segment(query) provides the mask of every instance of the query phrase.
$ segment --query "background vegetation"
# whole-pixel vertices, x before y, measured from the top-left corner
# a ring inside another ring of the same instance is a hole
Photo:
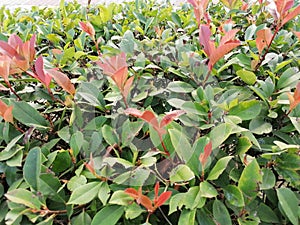
[[[0,161],[0,223],[12,225],[22,224],[90,224],[94,225],[127,224],[190,224],[211,225],[299,224],[300,212],[299,204],[300,170],[299,146],[300,117],[300,59],[300,7],[298,1],[288,0],[243,2],[239,1],[201,1],[191,0],[179,7],[174,7],[169,3],[137,0],[129,3],[84,7],[76,3],[66,4],[62,0],[59,8],[38,8],[9,10],[4,7],[0,9],[0,72],[1,79],[0,108],[0,140],[1,144]]]

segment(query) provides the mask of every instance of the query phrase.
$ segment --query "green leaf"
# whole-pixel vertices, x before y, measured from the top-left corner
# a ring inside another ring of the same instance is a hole
[[[135,39],[133,34],[132,31],[128,30],[124,33],[124,35],[120,43],[120,47],[121,51],[126,53],[128,54],[132,54],[134,53]]]
[[[248,101],[240,102],[238,105],[230,109],[229,114],[230,115],[234,115],[239,117],[243,120],[250,120],[256,117],[260,114],[261,109],[261,105],[259,101],[255,100],[250,100]]]
[[[238,70],[236,73],[246,84],[251,85],[255,84],[257,78],[256,77],[255,73],[253,73],[253,72],[242,69],[243,70]]]
[[[213,204],[213,215],[215,219],[219,225],[228,225],[232,224],[230,216],[228,211],[226,207],[221,201],[217,200],[215,200]]]
[[[79,153],[84,141],[84,137],[82,132],[78,131],[76,133],[72,134],[71,138],[70,139],[70,146],[73,151],[73,154],[75,158]]]
[[[110,189],[108,184],[106,183],[108,182],[101,182],[100,189],[99,187],[98,197],[104,206],[105,205],[106,205],[107,202],[110,196]]]
[[[252,147],[252,143],[250,139],[246,136],[243,136],[239,138],[238,141],[237,149],[237,153],[241,159],[242,159],[245,153]]]
[[[96,107],[100,109],[101,110],[105,110],[105,106],[104,108],[105,103],[104,98],[102,93],[95,85],[91,83],[84,82],[80,84],[80,86],[76,92],[76,96],[77,95],[81,97],[91,105]]]
[[[55,215],[51,215],[51,216],[42,221],[36,224],[39,225],[52,225],[54,220]]]
[[[110,146],[114,146],[113,145],[118,143],[118,138],[113,128],[110,126],[106,124],[102,127],[102,133],[105,140]]]
[[[67,188],[71,191],[73,191],[77,188],[87,183],[87,178],[85,176],[81,175],[79,176],[75,176],[71,178],[67,184]]]
[[[73,193],[71,195],[69,200],[67,204],[77,204],[79,205],[88,203],[94,199],[97,195],[101,184],[100,182],[90,182],[75,189]]]
[[[249,125],[249,129],[252,133],[260,135],[265,134],[271,133],[272,131],[272,127],[271,123],[266,122],[262,119],[264,118],[257,117],[259,118],[252,119]]]
[[[181,212],[180,217],[178,223],[180,225],[190,225],[195,224],[195,220],[196,210],[189,210],[185,209]]]
[[[191,145],[190,144],[186,136],[184,133],[176,129],[169,129],[168,132],[169,132],[171,141],[174,148],[179,157],[185,161],[186,162],[188,162],[192,155]]]
[[[122,190],[120,190],[113,192],[113,193],[109,201],[109,204],[113,204],[126,206],[129,205],[130,202],[132,202],[133,198],[127,194]]]
[[[131,122],[128,120],[127,121],[126,120],[122,126],[122,144],[123,146],[127,146],[130,145],[130,144],[135,137],[143,126],[144,122],[141,121]]]
[[[173,81],[168,84],[167,89],[173,92],[178,93],[189,93],[193,91],[194,89],[191,85],[185,82],[179,81]]]
[[[66,64],[68,60],[72,59],[74,57],[75,53],[75,48],[73,47],[72,47],[65,49],[61,60],[62,65],[63,64]]]
[[[210,137],[212,141],[212,148],[214,149],[218,147],[220,145],[231,135],[232,129],[233,129],[231,124],[227,123],[223,123],[212,129],[212,131],[210,133]]]
[[[296,84],[300,78],[300,71],[299,73],[298,68],[292,67],[293,68],[289,68],[282,73],[277,83],[277,89],[279,89],[279,90],[290,86],[294,83]]]
[[[263,203],[261,203],[258,207],[257,212],[259,217],[261,221],[268,223],[273,223],[278,224],[279,222],[279,220],[277,216],[271,208]]]
[[[91,219],[89,215],[89,214],[84,211],[82,211],[79,215],[72,219],[72,225],[86,225],[91,224]]]
[[[252,162],[245,167],[242,173],[238,183],[238,186],[240,189],[245,195],[246,199],[246,203],[248,203],[254,199],[257,196],[259,188],[258,187],[259,183],[261,183],[262,179],[260,168],[255,158],[254,160],[253,158]]]
[[[216,197],[218,194],[217,190],[208,182],[206,181],[204,181],[200,183],[200,190],[201,194],[200,195],[201,197],[210,198]]]
[[[15,118],[23,124],[30,127],[44,128],[48,128],[49,126],[48,122],[47,122],[41,114],[34,108],[24,101],[19,101],[21,102],[13,102],[13,114],[14,118]]]
[[[48,198],[56,202],[60,202],[65,204],[65,196],[63,191],[60,191],[60,190],[62,186],[59,179],[56,177],[51,173],[42,173],[40,176],[40,182],[39,180],[40,186],[39,190],[43,195],[43,196]]]
[[[218,178],[223,172],[226,168],[228,163],[229,163],[229,161],[234,157],[230,156],[225,156],[227,157],[224,157],[218,160],[214,167],[213,168],[210,172],[207,178],[207,180],[214,180],[218,179]]]
[[[125,213],[125,217],[126,219],[130,219],[131,220],[136,218],[141,215],[141,213],[145,212],[145,210],[141,208],[138,204],[134,203],[130,204],[130,205],[126,207]]]
[[[8,192],[5,196],[7,199],[15,203],[22,204],[30,208],[35,209],[40,209],[42,205],[37,196],[27,190],[20,188]]]
[[[292,123],[300,135],[300,122],[298,118],[299,117],[289,117]]]
[[[290,222],[294,225],[298,225],[299,224],[298,215],[299,207],[298,205],[299,201],[295,193],[288,188],[280,188],[276,190],[280,206],[288,218]]]
[[[94,217],[92,221],[91,225],[115,225],[124,213],[124,209],[123,206],[113,205],[109,205],[111,206],[106,206],[97,213]]]
[[[171,183],[177,183],[181,182],[188,181],[194,178],[195,176],[194,174],[188,166],[184,165],[180,164],[182,165],[179,165],[170,172],[170,179]]]
[[[265,190],[273,188],[275,186],[276,178],[274,174],[271,169],[267,168],[263,168],[262,171],[262,183],[260,185],[260,189]]]
[[[41,171],[41,163],[42,165],[41,158],[41,149],[38,147],[34,147],[36,148],[31,149],[28,154],[26,158],[23,171],[23,175],[26,182],[35,190],[39,190],[39,178]]]
[[[173,214],[171,213],[178,211],[176,210],[181,210],[181,209],[183,206],[184,205],[185,193],[179,193],[177,194],[172,196],[169,203],[169,211],[168,215]]]
[[[232,185],[227,185],[229,186],[224,187],[224,193],[225,197],[230,204],[237,207],[243,207],[245,206],[243,194],[241,190],[236,186]]]

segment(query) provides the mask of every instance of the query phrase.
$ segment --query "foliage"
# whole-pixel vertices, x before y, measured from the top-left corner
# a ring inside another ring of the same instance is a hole
[[[299,2],[291,0],[263,1],[223,1],[190,0],[178,7],[165,3],[138,0],[124,4],[115,4],[84,7],[76,3],[66,4],[62,0],[59,8],[33,8],[29,11],[18,9],[12,11],[3,7],[0,11],[0,74],[1,78],[0,109],[0,164],[1,182],[0,223],[9,225],[26,224],[106,224],[225,224],[292,224],[299,225],[300,147],[300,86],[299,57],[300,7]]]

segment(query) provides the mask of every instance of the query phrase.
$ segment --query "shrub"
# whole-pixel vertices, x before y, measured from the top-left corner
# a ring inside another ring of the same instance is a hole
[[[190,0],[179,7],[173,7],[168,3],[161,4],[137,0],[129,3],[93,6],[86,8],[76,3],[66,5],[62,0],[59,8],[33,8],[29,11],[17,9],[13,12],[3,7],[0,11],[1,24],[0,58],[1,92],[0,103],[1,129],[0,133],[1,203],[0,220],[2,224],[159,224],[283,224],[299,224],[299,166],[300,124],[299,19],[300,5],[292,0],[278,0],[271,3],[261,0],[257,2]]]

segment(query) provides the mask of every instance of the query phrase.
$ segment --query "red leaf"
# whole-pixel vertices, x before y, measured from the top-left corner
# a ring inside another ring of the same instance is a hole
[[[218,47],[215,51],[211,54],[208,66],[210,70],[211,70],[215,63],[219,60],[225,55],[231,51],[233,49],[240,45],[240,41],[239,40],[236,40],[228,42],[226,44],[219,46]]]
[[[264,29],[257,31],[256,36],[256,42],[257,48],[260,54],[261,54],[263,49],[271,44],[273,34],[272,33],[270,29],[271,28],[268,28]]]
[[[159,182],[156,182],[154,189],[155,196],[154,199],[154,203],[155,205],[158,199],[159,189],[159,186],[160,188]]]
[[[212,142],[210,141],[204,148],[204,152],[200,154],[199,159],[199,160],[202,165],[203,170],[204,168],[208,158],[212,152]]]
[[[19,58],[20,57],[17,51],[7,43],[3,41],[0,40],[0,53],[3,53],[1,54],[6,55],[10,57],[10,58],[17,57]]]
[[[160,128],[162,128],[170,123],[176,118],[186,113],[184,110],[174,110],[174,111],[167,113],[162,119],[160,123]]]
[[[124,110],[124,113],[127,115],[132,115],[132,116],[140,118],[142,115],[144,113],[139,110],[135,108],[128,108]]]
[[[4,56],[0,56],[0,75],[4,80],[7,83],[9,83],[8,77],[10,73],[10,58],[8,56],[2,55]]]
[[[209,26],[210,25],[200,25],[199,30],[199,37],[200,43],[204,48],[204,52],[209,56],[211,55],[214,50],[215,52],[215,44],[214,42],[210,40],[211,32]]]
[[[123,90],[126,80],[128,76],[128,68],[126,67],[124,67],[122,68],[117,71],[111,76],[114,81],[118,87],[120,91],[124,92],[123,91]]]
[[[49,87],[51,80],[52,77],[47,73],[45,72],[44,67],[43,57],[41,56],[39,56],[36,61],[35,64],[35,73],[30,74],[37,79],[42,83],[48,88],[50,88]]]
[[[160,207],[162,205],[171,197],[172,193],[171,191],[165,191],[167,192],[163,192],[159,197],[154,207],[155,208]]]
[[[152,201],[148,197],[142,194],[142,190],[140,187],[138,191],[133,188],[127,188],[124,192],[132,197],[136,200],[137,204],[140,204],[144,206],[149,212],[153,212],[154,210],[154,206],[153,208]]]
[[[12,115],[13,106],[7,106],[4,102],[0,100],[0,116],[4,118],[3,119],[7,122],[9,122],[13,123],[13,113]]]
[[[129,92],[133,82],[134,78],[133,76],[128,79],[127,80],[123,88],[123,94],[125,98],[128,96]]]
[[[298,6],[294,9],[294,10],[290,12],[286,15],[284,17],[281,23],[281,27],[282,26],[286,23],[294,18],[300,14],[300,5]]]
[[[140,118],[146,121],[153,126],[154,129],[158,131],[160,127],[159,126],[158,121],[155,114],[151,111],[148,110],[144,111],[144,112]]]
[[[94,38],[95,34],[95,32],[94,28],[90,22],[79,22],[79,25],[81,29],[85,32],[92,38]]]
[[[34,60],[35,56],[35,41],[36,37],[34,34],[29,41],[25,42],[22,46],[22,55],[26,60],[28,63],[28,64]]]
[[[68,76],[60,72],[55,69],[49,69],[51,70],[47,70],[47,74],[48,74],[55,80],[57,84],[70,94],[73,95],[75,94],[75,88],[71,81],[68,77]]]
[[[221,38],[221,42],[220,42],[219,46],[223,45],[233,40],[237,32],[239,32],[239,29],[233,29],[225,33],[225,35]]]
[[[206,10],[209,2],[209,0],[188,0],[189,3],[193,5],[194,9],[194,13],[198,24],[200,25],[201,21],[201,20],[205,15]]]

